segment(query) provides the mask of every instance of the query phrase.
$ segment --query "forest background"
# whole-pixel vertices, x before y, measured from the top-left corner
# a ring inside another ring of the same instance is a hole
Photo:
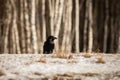
[[[49,35],[52,35],[57,37],[58,38],[55,42],[56,46],[55,47],[55,51],[59,51],[76,53],[83,52],[93,52],[114,53],[120,53],[120,0],[0,0],[0,53],[42,53],[43,47],[44,42]]]

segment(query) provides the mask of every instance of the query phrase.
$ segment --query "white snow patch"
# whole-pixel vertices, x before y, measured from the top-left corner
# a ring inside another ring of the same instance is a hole
[[[107,79],[116,80],[120,80],[120,55],[118,54],[115,55],[111,54],[105,54],[103,57],[103,58],[105,61],[105,63],[103,64],[96,63],[96,61],[99,56],[97,55],[93,55],[93,56],[89,58],[85,58],[81,55],[77,56],[79,55],[74,54],[72,59],[67,59],[57,58],[52,57],[52,53],[51,55],[37,54],[1,54],[0,56],[0,72],[1,70],[4,74],[5,75],[1,75],[1,71],[0,74],[0,80],[7,80],[12,79],[17,80],[22,79],[20,80],[38,79],[49,78],[53,79],[54,78],[58,79],[60,78],[67,79],[65,78],[71,79],[92,80],[109,80]],[[41,58],[45,58],[46,62],[45,63],[43,62],[37,61]],[[72,62],[73,60],[73,63],[69,63],[70,61]],[[57,77],[57,78],[55,77],[56,75]]]

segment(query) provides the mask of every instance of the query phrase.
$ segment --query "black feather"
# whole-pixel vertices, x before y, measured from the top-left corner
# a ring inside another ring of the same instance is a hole
[[[44,41],[43,50],[44,55],[45,54],[49,54],[53,52],[55,46],[54,42],[55,38],[56,40],[57,38],[53,36],[49,36],[45,42]]]

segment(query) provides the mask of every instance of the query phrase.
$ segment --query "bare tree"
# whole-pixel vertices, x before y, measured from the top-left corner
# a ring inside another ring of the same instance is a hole
[[[35,8],[35,0],[32,0],[31,3],[32,8],[31,11],[31,27],[32,33],[32,37],[33,43],[32,41],[33,45],[33,51],[34,53],[38,53],[37,42],[36,27],[35,24],[35,11],[36,13]]]
[[[57,37],[58,37],[60,29],[62,16],[63,14],[63,8],[64,0],[58,0],[56,1],[56,5],[55,12],[56,10],[55,15],[55,30],[53,31],[55,31],[54,35]],[[57,39],[56,44],[56,49],[57,51],[59,47],[59,43]],[[58,2],[57,3],[57,1],[58,1]],[[58,5],[59,5],[59,6],[58,7]]]
[[[40,12],[39,12],[41,8],[40,6],[39,6],[41,1],[39,0],[34,1],[36,2],[36,10],[35,19],[36,23],[35,21],[36,27],[37,40],[38,52],[39,53],[43,52],[42,51],[42,46],[41,48],[42,44],[42,37],[41,39],[42,35],[41,34],[42,30],[41,32],[41,27],[40,23],[41,19],[39,18],[40,14]]]
[[[89,14],[88,10],[89,6],[88,0],[87,0],[85,6],[86,10],[85,11],[85,18],[84,27],[83,31],[84,29],[83,34],[83,51],[86,52],[87,50],[87,34],[88,30],[87,32],[88,22],[88,12]]]
[[[20,49],[19,38],[18,30],[17,21],[17,10],[15,4],[16,4],[15,1],[11,0],[11,3],[14,11],[13,16],[13,30],[14,34],[13,32],[14,36],[12,37],[15,37],[15,42],[16,52],[14,53],[21,53]]]
[[[38,53],[42,52],[43,43],[48,35],[52,35],[58,38],[55,42],[56,45],[55,48],[58,52],[60,48],[60,50],[69,53],[72,51],[78,53],[81,51],[87,52],[86,51],[90,52],[95,51],[99,48],[102,52],[119,52],[120,48],[119,47],[120,43],[119,36],[119,21],[120,7],[119,9],[120,2],[117,0],[104,0],[106,1],[98,0],[31,0],[33,1],[25,0],[1,0],[0,3],[0,46],[0,52],[9,53]]]
[[[24,14],[24,0],[20,0],[20,4],[21,2],[20,7],[20,34],[21,32],[20,36],[21,40],[20,39],[21,43],[21,52],[24,53],[26,52],[26,48],[25,39],[25,31],[24,18],[25,17]]]
[[[120,53],[120,31],[119,34],[119,38],[118,47],[118,51],[116,52]],[[119,28],[119,30],[120,30],[120,29]]]
[[[75,45],[76,50],[75,50],[78,54],[79,50],[79,46],[80,42],[79,39],[80,41],[79,36],[80,36],[79,33],[80,35],[79,30],[79,14],[80,16],[79,9],[80,11],[79,6],[80,8],[79,4],[79,0],[75,0],[75,43],[76,47]]]
[[[24,0],[24,13],[25,23],[24,27],[25,25],[25,29],[26,33],[25,31],[26,36],[25,34],[26,40],[26,52],[28,53],[32,53],[31,42],[31,33],[30,20],[29,22],[30,19],[28,5],[30,4],[26,1],[28,0]]]
[[[6,14],[7,18],[5,20],[6,25],[3,37],[4,44],[3,42],[4,48],[3,47],[4,50],[3,51],[4,53],[8,53],[9,52],[8,49],[8,35],[10,27],[9,25],[10,25],[12,17],[12,7],[10,3],[10,0],[7,0],[6,5]]]
[[[43,31],[42,29],[43,32],[42,37],[43,37],[43,41],[47,40],[46,39],[46,26],[45,13],[45,0],[42,0],[42,27]]]
[[[108,31],[108,25],[109,13],[109,6],[108,1],[110,0],[106,0],[105,2],[106,4],[105,8],[106,6],[106,16],[105,20],[104,33],[104,37],[103,48],[103,52],[106,52],[107,50],[107,43]]]
[[[47,1],[49,2],[49,8],[50,14],[49,12],[50,20],[50,25],[51,31],[51,35],[54,35],[54,23],[55,19],[54,21],[55,8],[55,2],[56,1],[52,0]]]
[[[89,37],[88,48],[88,52],[92,52],[93,44],[93,22],[92,9],[92,0],[88,0],[89,10]]]

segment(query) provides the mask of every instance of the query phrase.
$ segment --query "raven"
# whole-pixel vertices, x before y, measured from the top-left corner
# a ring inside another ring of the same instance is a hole
[[[43,54],[48,54],[52,53],[55,46],[54,41],[54,40],[58,38],[55,37],[50,35],[44,43],[43,48]]]

